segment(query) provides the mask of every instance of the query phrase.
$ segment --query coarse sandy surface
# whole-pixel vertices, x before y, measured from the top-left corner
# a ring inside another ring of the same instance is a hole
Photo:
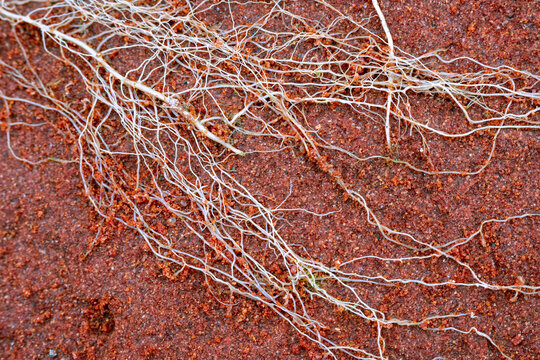
[[[103,220],[93,209],[83,191],[78,164],[49,161],[33,166],[15,159],[9,151],[6,127],[2,127],[0,142],[0,359],[323,359],[324,353],[269,309],[252,300],[237,297],[228,306],[229,296],[220,292],[200,273],[188,271],[175,278],[167,265],[156,258],[139,235],[113,221]],[[507,130],[499,136],[492,162],[478,175],[426,175],[380,160],[359,163],[338,155],[328,160],[347,182],[362,190],[381,219],[396,229],[420,235],[433,242],[471,235],[485,219],[504,218],[522,213],[540,213],[540,144],[538,131]],[[287,198],[289,208],[302,207],[327,216],[319,217],[304,213],[291,213],[281,231],[290,241],[309,250],[312,257],[328,264],[367,254],[402,256],[400,248],[380,240],[375,229],[367,224],[363,209],[346,197],[328,174],[293,145],[288,152],[251,154],[243,158],[232,158],[227,164],[245,186],[277,203]],[[381,5],[397,46],[415,55],[445,47],[447,59],[465,55],[495,66],[506,64],[536,74],[540,73],[539,1],[488,1],[382,0]],[[437,314],[474,311],[476,318],[465,318],[452,322],[464,328],[475,327],[487,334],[513,359],[539,359],[539,297],[483,289],[403,285],[391,287],[367,286],[362,294],[377,308],[395,317],[417,318]],[[539,272],[540,220],[534,216],[486,226],[482,241],[478,236],[452,254],[466,262],[487,280],[513,285],[523,278],[538,287]],[[382,330],[390,359],[498,359],[502,355],[485,339],[473,334],[429,331],[418,327],[393,326]],[[345,108],[314,107],[306,120],[327,138],[358,154],[386,151],[384,133],[379,125],[355,120],[355,114]],[[11,144],[20,156],[28,158],[68,158],[77,152],[73,141],[62,135],[62,124],[37,129],[22,127],[11,131]],[[482,165],[491,148],[491,136],[478,135],[460,140],[430,139],[432,166],[473,170]],[[370,259],[353,269],[375,276],[413,277],[420,273],[425,280],[467,280],[468,273],[444,259],[391,266]],[[332,326],[332,337],[375,349],[377,328],[344,312],[313,301],[307,304]],[[459,126],[455,110],[436,99],[418,99],[418,114],[448,127]],[[45,77],[70,76],[70,70],[39,53],[40,37],[29,31],[23,35],[28,47],[35,48]],[[400,157],[424,165],[417,140],[403,138],[399,146]],[[370,12],[370,1],[334,1],[335,6],[348,14]],[[5,57],[16,48],[8,25],[0,22],[0,56]],[[38,108],[19,108],[16,117],[38,119],[49,116]],[[317,12],[313,1],[291,1],[294,11]],[[263,149],[268,144],[258,139],[242,139],[243,148]],[[21,91],[0,74],[0,89],[7,94]],[[163,230],[171,235],[183,230],[166,223]],[[219,22],[220,12],[208,13],[208,20]],[[0,122],[7,119],[0,104]]]

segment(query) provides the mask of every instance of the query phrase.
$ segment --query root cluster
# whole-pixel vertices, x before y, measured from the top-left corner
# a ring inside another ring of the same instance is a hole
[[[10,23],[21,54],[20,67],[0,58],[0,71],[21,87],[35,91],[32,98],[0,92],[7,114],[17,101],[36,106],[70,121],[64,131],[77,140],[80,172],[90,202],[104,219],[113,219],[138,232],[158,258],[172,264],[178,275],[189,268],[203,273],[210,283],[266,305],[334,358],[344,354],[359,359],[386,359],[383,328],[394,325],[483,336],[507,358],[493,338],[475,328],[461,328],[451,322],[456,318],[471,317],[473,313],[437,314],[420,319],[394,319],[374,307],[358,290],[364,284],[472,287],[534,295],[540,291],[526,279],[520,284],[497,284],[483,279],[472,266],[455,256],[452,251],[483,235],[483,228],[491,223],[540,215],[522,212],[506,219],[486,219],[472,235],[435,244],[384,223],[370,206],[363,193],[351,186],[328,160],[332,153],[359,161],[386,160],[430,176],[440,174],[477,174],[484,170],[496,150],[496,138],[505,130],[539,130],[539,76],[506,66],[492,67],[468,58],[446,60],[439,51],[414,57],[395,46],[379,4],[374,0],[372,16],[361,19],[342,13],[324,0],[315,1],[332,18],[318,19],[292,12],[283,1],[167,1],[65,0],[61,1],[0,1],[0,20]],[[293,145],[325,172],[347,197],[363,209],[368,223],[377,229],[382,240],[412,251],[410,256],[393,258],[371,255],[336,264],[326,264],[293,246],[280,230],[286,212],[303,211],[323,217],[306,209],[286,209],[286,201],[274,207],[241,183],[227,165],[231,157],[249,157],[255,150],[249,148],[245,139],[266,139],[279,146],[266,149],[278,153]],[[469,138],[479,133],[491,134],[493,143],[488,159],[477,169],[430,169],[393,157],[402,129],[420,135],[422,151],[429,152],[430,138]],[[305,118],[311,106],[348,107],[360,120],[377,123],[386,140],[386,151],[365,158],[326,139]],[[393,278],[348,271],[347,266],[370,257],[385,262],[419,262],[443,257],[465,270],[471,282],[429,282],[418,278]],[[377,350],[336,342],[322,330],[332,325],[318,320],[305,304],[316,298],[377,327]],[[55,89],[36,72],[30,55],[19,39],[21,31],[38,31],[44,51],[71,68],[76,77],[70,87],[80,88],[84,96],[75,100]],[[416,117],[410,97],[439,97],[454,104],[465,124],[459,130]],[[251,18],[214,25],[203,19],[218,6],[229,10],[240,5],[251,9]],[[475,72],[451,72],[454,63],[466,61]],[[183,231],[174,235],[162,230],[165,221]],[[21,124],[7,120],[8,130]],[[430,328],[441,319],[445,325]]]

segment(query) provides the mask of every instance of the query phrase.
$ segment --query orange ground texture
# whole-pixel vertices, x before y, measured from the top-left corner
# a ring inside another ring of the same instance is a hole
[[[5,125],[0,134],[0,359],[323,359],[326,355],[270,310],[249,299],[235,298],[233,306],[224,305],[203,275],[192,271],[172,280],[167,266],[158,261],[137,233],[99,218],[84,195],[78,165],[51,161],[32,166],[15,159],[9,152]],[[360,164],[336,157],[329,160],[347,182],[362,190],[382,220],[397,229],[423,235],[428,239],[456,238],[472,233],[484,219],[540,212],[540,144],[538,131],[505,131],[500,135],[493,160],[483,173],[473,176],[427,176],[381,161]],[[396,45],[414,55],[445,47],[447,57],[468,56],[492,65],[510,65],[536,74],[540,73],[540,2],[493,0],[486,1],[380,0]],[[288,207],[306,207],[317,213],[335,212],[323,218],[302,214],[291,214],[283,231],[286,237],[310,250],[313,257],[328,264],[372,252],[392,256],[397,250],[378,240],[377,232],[366,223],[364,211],[344,196],[331,178],[297,148],[285,153],[259,153],[231,160],[237,179],[255,192],[282,200],[294,184]],[[539,332],[540,303],[538,297],[470,288],[430,288],[411,286],[384,288],[372,286],[365,289],[363,295],[393,317],[419,317],[431,314],[473,310],[478,317],[459,320],[462,327],[474,326],[491,336],[514,359],[540,359]],[[538,286],[539,270],[540,221],[533,217],[487,226],[483,243],[477,238],[454,254],[491,281],[514,284],[520,275]],[[482,337],[394,326],[383,330],[390,359],[498,359],[502,355]],[[320,124],[321,134],[360,154],[385,151],[384,133],[379,125],[353,120],[354,114],[344,108],[315,108],[307,119],[313,128]],[[63,136],[60,129],[51,126],[38,129],[22,128],[11,131],[12,146],[22,156],[33,159],[52,157],[64,158],[76,152],[73,141]],[[491,147],[491,138],[479,136],[461,141],[431,139],[433,163],[470,169],[480,165]],[[376,275],[410,276],[418,271],[434,282],[450,273],[454,279],[468,280],[465,273],[443,259],[402,267],[366,261],[358,271]],[[376,328],[336,309],[320,307],[321,316],[334,326],[333,337],[371,348],[376,347]],[[419,116],[431,116],[435,122],[453,124],[456,110],[440,105],[437,99],[418,99]],[[346,14],[370,12],[370,1],[335,1],[331,2]],[[7,57],[15,47],[8,24],[0,23],[0,56]],[[422,161],[417,141],[404,139],[399,150],[412,161]],[[41,119],[49,115],[30,107],[20,108],[16,117]],[[44,64],[51,77],[70,72],[44,56]],[[301,0],[289,4],[296,11],[316,13],[314,2]],[[0,89],[7,94],[19,92],[16,86],[0,75]],[[29,45],[39,49],[40,39],[36,32],[25,35]],[[257,139],[245,139],[244,146],[254,149],[268,145]],[[7,121],[0,103],[0,121]],[[219,22],[219,11],[208,18]],[[100,240],[90,248],[98,230]]]

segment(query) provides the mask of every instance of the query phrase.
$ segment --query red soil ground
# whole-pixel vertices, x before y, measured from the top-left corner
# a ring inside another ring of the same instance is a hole
[[[84,196],[77,165],[48,162],[32,167],[13,158],[8,150],[5,130],[0,132],[0,247],[0,359],[320,359],[325,354],[300,336],[277,315],[252,301],[235,298],[235,306],[222,305],[201,274],[191,272],[181,279],[169,280],[167,267],[159,262],[136,234],[112,224],[103,224]],[[483,220],[540,211],[540,144],[537,131],[506,131],[500,136],[495,156],[484,172],[475,176],[426,176],[382,162],[359,164],[335,157],[331,161],[348,182],[360,188],[384,222],[433,240],[455,238],[472,233]],[[380,1],[397,45],[413,54],[446,47],[448,57],[469,56],[492,65],[505,64],[540,74],[539,3],[534,1],[402,1]],[[306,207],[316,212],[340,211],[322,219],[304,214],[291,214],[283,234],[309,249],[312,256],[326,263],[371,253],[397,255],[399,250],[377,240],[376,231],[367,225],[364,214],[355,203],[346,200],[330,178],[301,153],[295,150],[286,153],[252,155],[233,161],[237,177],[251,190],[282,200],[295,185],[288,207]],[[538,298],[477,289],[448,288],[428,289],[412,285],[390,288],[367,287],[364,294],[379,308],[398,318],[473,310],[479,318],[459,321],[464,328],[475,326],[492,337],[514,359],[540,358],[538,321],[540,310]],[[521,276],[538,287],[539,269],[540,222],[532,217],[487,227],[484,245],[476,238],[456,254],[488,280],[512,284]],[[395,327],[383,330],[390,359],[426,359],[440,356],[446,359],[497,359],[501,355],[482,337],[445,332],[437,333],[416,328]],[[344,109],[314,109],[307,119],[313,127],[320,125],[324,136],[357,153],[384,152],[384,135],[379,125],[351,121],[353,115]],[[433,160],[437,165],[471,169],[481,163],[490,147],[490,137],[476,136],[473,141],[453,142],[432,139]],[[73,149],[54,129],[23,129],[13,133],[14,148],[26,157],[63,157]],[[389,267],[373,262],[361,263],[363,273],[408,276],[420,271],[432,282],[447,277],[466,280],[456,267],[443,260]],[[321,307],[320,312],[334,325],[334,337],[372,348],[376,328],[337,310]],[[435,100],[422,99],[420,115],[451,124],[457,121],[453,113]],[[416,140],[403,140],[399,150],[403,157],[420,162]],[[350,14],[363,12],[363,3],[337,1],[336,6]],[[9,50],[8,26],[0,26],[3,55]],[[291,7],[312,12],[310,1],[297,1]],[[253,149],[267,144],[246,140],[243,145]],[[97,245],[89,249],[98,229],[102,232]],[[2,89],[12,89],[5,79],[0,82]],[[17,116],[38,117],[39,113],[22,113]]]

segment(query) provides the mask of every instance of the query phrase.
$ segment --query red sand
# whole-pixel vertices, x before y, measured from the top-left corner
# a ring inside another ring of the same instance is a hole
[[[28,166],[9,155],[5,131],[0,131],[0,190],[3,195],[0,222],[0,359],[185,359],[321,359],[322,352],[299,335],[271,311],[251,301],[237,298],[231,308],[220,303],[201,274],[188,272],[182,279],[170,280],[167,266],[160,264],[138,236],[113,224],[105,224],[92,210],[81,189],[77,165],[48,162],[38,166]],[[455,238],[473,232],[484,219],[540,211],[540,145],[537,131],[507,131],[500,136],[494,160],[479,176],[426,176],[382,162],[359,164],[335,157],[330,160],[348,182],[361,189],[382,219],[397,229],[412,231],[433,240]],[[444,2],[428,1],[380,1],[398,46],[414,54],[447,47],[447,57],[469,56],[492,65],[506,64],[540,74],[539,16],[539,2],[529,1]],[[377,241],[376,231],[366,225],[365,216],[356,204],[345,199],[330,177],[299,151],[254,155],[232,161],[238,179],[252,189],[280,200],[287,195],[292,181],[295,191],[288,204],[323,213],[337,209],[341,211],[321,219],[303,214],[291,215],[283,234],[308,248],[314,258],[329,263],[368,253],[396,254],[397,249]],[[515,359],[540,358],[538,322],[540,315],[538,297],[520,297],[515,301],[514,294],[475,289],[449,288],[430,289],[414,286],[387,288],[366,287],[365,293],[379,309],[395,316],[415,317],[473,309],[479,318],[462,320],[462,327],[478,326]],[[528,218],[486,228],[486,245],[477,239],[455,253],[488,280],[514,284],[520,276],[538,282],[539,220]],[[479,336],[429,332],[418,328],[395,327],[383,330],[390,358],[425,359],[441,356],[446,359],[495,359],[501,355]],[[384,135],[378,125],[351,121],[352,114],[339,108],[311,111],[308,120],[313,127],[320,125],[324,136],[360,154],[384,147]],[[432,139],[435,163],[473,168],[482,162],[491,140],[478,135],[473,143]],[[72,148],[52,129],[22,129],[13,134],[14,147],[27,157],[62,156]],[[375,328],[344,313],[324,307],[319,310],[334,326],[333,337],[373,347]],[[466,278],[454,266],[442,260],[403,267],[382,267],[374,262],[363,263],[362,272],[409,276],[420,270],[433,281],[451,274],[454,279]],[[453,111],[437,104],[437,100],[423,100],[425,115],[453,125]],[[416,141],[403,141],[399,153],[412,161],[424,161],[418,154]],[[11,48],[8,29],[3,23],[0,27],[0,53],[3,57]],[[336,5],[350,13],[357,11],[349,1]],[[308,12],[310,1],[297,1],[293,6]],[[100,227],[99,243],[89,251],[89,245]],[[1,89],[17,91],[0,78]],[[49,67],[51,74],[62,71],[58,64]],[[32,110],[17,116],[37,117]],[[264,144],[252,140],[251,149]]]

